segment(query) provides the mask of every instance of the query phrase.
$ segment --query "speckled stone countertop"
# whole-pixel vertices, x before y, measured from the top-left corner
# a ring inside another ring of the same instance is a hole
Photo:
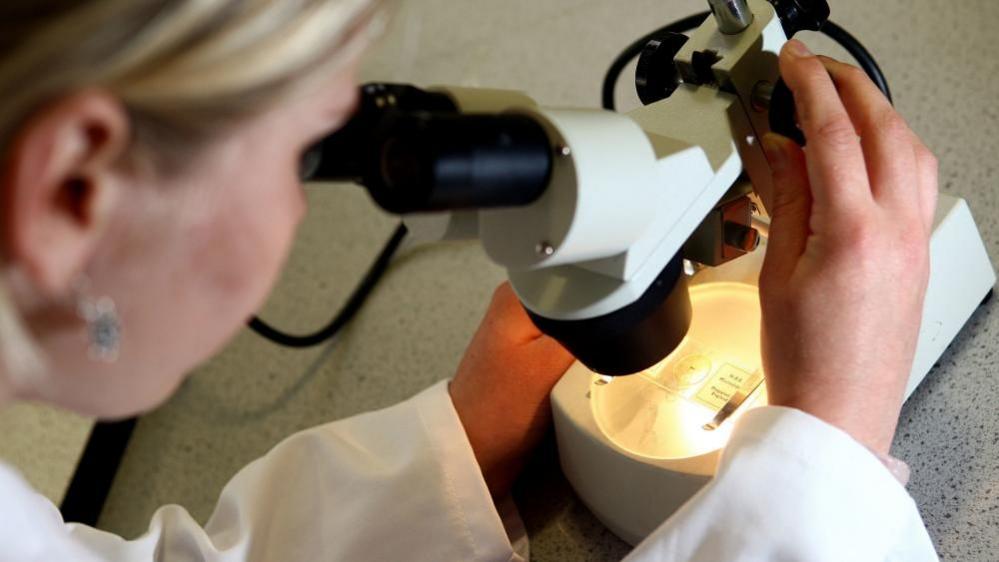
[[[156,507],[169,502],[184,505],[199,519],[206,520],[224,483],[239,469],[295,430],[394,403],[451,374],[502,274],[473,243],[406,250],[360,316],[331,348],[302,351],[283,350],[244,332],[225,352],[193,376],[170,403],[140,421],[100,525],[130,537],[140,533]],[[706,8],[702,1],[508,0],[408,0],[385,42],[366,64],[364,79],[501,87],[526,90],[547,106],[597,106],[604,68],[624,45],[658,25]],[[866,0],[833,0],[834,19],[855,33],[879,57],[895,91],[898,106],[941,159],[942,190],[968,198],[992,254],[999,257],[999,108],[999,63],[993,39],[999,27],[999,4],[992,0],[873,2]],[[913,467],[911,488],[943,560],[996,561],[999,543],[999,386],[994,381],[999,374],[999,317],[992,303],[978,312],[904,410],[894,452]],[[309,189],[311,212],[284,277],[263,315],[288,330],[305,331],[324,322],[343,300],[393,228],[394,220],[374,210],[360,189],[316,185]],[[516,492],[530,535],[535,560],[619,560],[629,548],[602,527],[577,500],[559,472],[552,445],[547,444]],[[627,78],[620,87],[620,104],[627,109],[637,103]],[[815,48],[836,56],[845,56],[820,37],[806,37]]]
[[[35,489],[57,504],[61,501],[67,489],[93,424],[92,420],[51,407],[34,404],[19,404],[0,410],[0,460],[17,468]]]

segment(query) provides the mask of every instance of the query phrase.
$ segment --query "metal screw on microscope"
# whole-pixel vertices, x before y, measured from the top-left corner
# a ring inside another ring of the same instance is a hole
[[[717,21],[719,29],[723,34],[732,35],[739,34],[751,25],[754,20],[754,16],[748,5],[747,0],[709,0],[710,7]]]
[[[769,110],[774,89],[774,84],[767,81],[759,81],[753,88],[751,95],[751,104],[753,109],[757,112],[762,113]]]
[[[536,251],[539,255],[547,257],[554,255],[555,250],[551,243],[546,241],[543,241],[538,243],[536,247]]]

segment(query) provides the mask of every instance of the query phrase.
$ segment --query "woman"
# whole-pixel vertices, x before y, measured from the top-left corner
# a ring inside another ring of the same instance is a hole
[[[88,415],[114,417],[146,411],[168,397],[189,370],[218,350],[259,306],[277,275],[305,206],[297,177],[300,154],[312,142],[338,128],[353,111],[357,56],[380,26],[384,6],[373,0],[10,0],[0,5],[0,179],[3,271],[0,280],[0,404],[35,399]],[[747,414],[736,430],[715,480],[632,554],[634,560],[935,559],[915,505],[885,465],[916,343],[928,268],[927,246],[936,195],[936,161],[868,80],[853,67],[813,56],[793,41],[781,55],[782,74],[795,94],[809,149],[772,135],[764,140],[777,185],[770,245],[761,283],[765,362],[772,405]],[[210,521],[203,528],[176,505],[158,510],[146,535],[130,542],[96,530],[63,523],[57,511],[10,469],[0,464],[0,560],[510,560],[522,557],[526,543],[507,497],[511,483],[548,422],[547,395],[572,358],[533,327],[507,286],[497,294],[453,381],[436,385],[401,405],[298,433],[240,472],[227,486]]]

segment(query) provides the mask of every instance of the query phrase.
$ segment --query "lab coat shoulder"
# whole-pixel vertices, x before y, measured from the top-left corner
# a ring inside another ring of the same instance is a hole
[[[669,561],[701,562],[778,560],[785,561],[937,561],[937,557],[914,501],[876,456],[841,430],[796,409],[768,407],[750,411],[740,420],[721,459],[716,477],[676,514],[648,538],[627,559],[632,562]]]
[[[0,463],[0,562],[49,562],[55,560],[64,560],[76,562],[95,562],[99,560],[84,546],[72,540],[57,508],[43,496],[32,489],[18,472],[5,464]]]
[[[213,515],[203,529],[182,507],[166,506],[156,512],[147,533],[132,542],[85,526],[64,526],[52,504],[32,515],[30,524],[47,528],[46,542],[88,553],[93,559],[110,561],[199,560],[223,562],[345,560],[509,561],[522,559],[511,542],[511,532],[519,548],[527,543],[512,511],[505,520],[496,509],[447,392],[445,381],[401,404],[301,432],[283,441],[265,456],[244,468],[225,486]],[[33,505],[43,501],[35,493]],[[81,559],[44,557],[39,559]]]

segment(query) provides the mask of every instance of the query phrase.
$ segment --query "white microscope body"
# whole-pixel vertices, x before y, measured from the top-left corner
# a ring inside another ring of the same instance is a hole
[[[582,500],[615,534],[637,544],[710,480],[736,418],[748,408],[767,404],[759,351],[760,320],[756,287],[766,243],[754,250],[756,229],[765,230],[765,211],[772,189],[770,168],[757,139],[770,129],[765,98],[779,79],[778,54],[787,39],[780,19],[769,1],[712,2],[717,16],[706,20],[674,56],[684,80],[669,97],[622,115],[604,111],[542,109],[521,93],[453,88],[439,89],[464,113],[496,112],[527,115],[543,126],[555,150],[548,185],[538,199],[525,206],[406,218],[411,231],[426,238],[478,235],[491,259],[506,268],[513,287],[532,317],[570,323],[605,318],[631,306],[663,282],[664,269],[693,253],[725,257],[712,267],[686,272],[678,282],[689,286],[688,325],[664,361],[635,375],[609,379],[576,363],[556,387],[551,396],[562,469]],[[909,394],[916,388],[995,284],[996,276],[967,204],[961,199],[941,195],[931,242],[931,275]],[[743,10],[725,15],[719,6]]]

